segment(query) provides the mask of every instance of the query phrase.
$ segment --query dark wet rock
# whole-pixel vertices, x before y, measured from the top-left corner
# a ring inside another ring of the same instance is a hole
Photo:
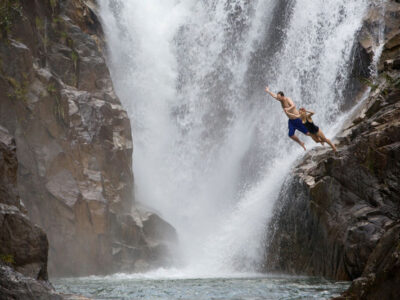
[[[14,139],[8,132],[4,127],[0,127],[0,203],[15,206],[21,209],[23,207],[18,196],[17,187],[17,176],[18,162],[16,156],[16,148]]]
[[[0,225],[0,262],[7,263],[13,266],[14,269],[25,275],[36,279],[47,280],[47,262],[48,244],[46,235],[39,227],[34,225],[24,213],[25,209],[19,197],[17,189],[17,171],[18,165],[15,142],[14,138],[10,135],[6,129],[0,127]]]
[[[48,282],[40,280],[36,280],[30,277],[25,276],[15,271],[11,268],[7,266],[0,264],[0,298],[3,300],[12,300],[16,299],[21,300],[30,300],[34,299],[49,300],[60,300],[64,298],[55,292],[53,287]]]
[[[0,254],[6,262],[8,259],[15,269],[19,272],[35,279],[47,280],[47,262],[48,242],[45,233],[37,226],[33,225],[27,217],[21,213],[17,207],[3,204],[0,203],[0,222],[1,226],[0,233]]]
[[[114,242],[113,247],[113,259],[116,269],[128,272],[142,272],[153,268],[162,266],[167,267],[172,265],[173,261],[171,258],[173,255],[172,251],[177,243],[177,237],[176,230],[169,224],[155,214],[147,211],[140,211],[136,210],[131,214],[122,214],[114,217],[116,218],[112,231],[114,236],[118,238],[118,242]]]
[[[351,286],[339,299],[364,299],[368,300],[377,299],[400,299],[400,224],[397,224],[389,229],[382,237],[369,258],[367,264],[361,277],[353,281]]]
[[[400,17],[400,8],[398,4],[393,1],[388,1],[382,4],[371,4],[368,12],[363,21],[363,24],[356,37],[356,42],[353,47],[350,59],[350,76],[344,90],[344,96],[346,100],[342,107],[343,110],[349,110],[354,106],[354,102],[359,100],[361,96],[366,90],[368,81],[372,79],[371,66],[375,55],[375,51],[381,43],[380,36],[385,35],[389,38],[396,35],[399,31],[399,26],[398,21]],[[393,58],[393,53],[387,57],[384,50],[382,62],[378,66],[379,71],[384,68],[383,63],[389,56]],[[387,47],[391,44],[388,42]]]
[[[17,171],[18,165],[15,141],[5,128],[0,127],[0,299],[61,299],[47,281],[47,265],[48,243],[46,235],[42,229],[32,223],[25,213],[26,211],[22,202],[19,197],[17,187]]]
[[[129,118],[115,93],[103,52],[104,40],[94,1],[20,1],[22,8],[22,16],[17,16],[7,37],[0,42],[0,125],[6,128],[15,137],[18,162],[17,189],[20,196],[24,201],[30,219],[44,229],[49,240],[49,273],[56,275],[72,275],[103,274],[118,271],[115,266],[123,264],[115,261],[114,244],[125,244],[124,238],[133,241],[130,247],[141,247],[141,251],[150,255],[136,255],[136,251],[130,251],[129,260],[152,259],[153,246],[144,238],[137,240],[135,223],[125,223],[124,236],[114,235],[114,228],[122,225],[118,223],[122,216],[129,215],[133,208],[132,138]]]

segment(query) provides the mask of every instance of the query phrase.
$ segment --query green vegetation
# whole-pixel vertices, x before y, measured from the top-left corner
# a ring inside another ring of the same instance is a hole
[[[78,87],[78,79],[76,74],[72,74],[71,79],[71,85],[77,87]]]
[[[5,78],[11,87],[12,88],[12,92],[8,93],[8,97],[9,97],[15,100],[21,100],[26,101],[28,82],[26,74],[23,74],[24,79],[22,83],[19,82],[14,78],[7,76]]]
[[[65,43],[68,37],[68,34],[64,31],[60,33],[62,39],[66,40],[65,41]]]
[[[64,123],[65,123],[64,118],[65,120],[65,112],[63,107],[59,96],[57,93],[57,89],[54,83],[49,83],[47,86],[47,92],[53,97],[55,101],[54,110],[54,114],[58,120],[59,120]]]
[[[386,72],[382,74],[382,77],[386,80],[387,84],[387,87],[381,91],[384,96],[386,96],[394,89],[399,89],[400,87],[400,78],[394,78],[387,73]]]
[[[40,19],[37,15],[35,18],[35,24],[37,29],[39,30],[43,30],[44,28],[44,23],[42,19]]]
[[[65,113],[64,108],[61,102],[61,101],[58,96],[55,96],[55,100],[56,102],[54,108],[54,113],[57,119],[63,123],[65,125],[66,125],[65,118]]]
[[[366,85],[370,87],[372,91],[375,91],[379,86],[379,84],[375,83],[372,79],[363,77],[360,77],[359,79],[361,83]]]
[[[50,6],[52,10],[53,15],[54,14],[57,4],[56,0],[50,0]]]
[[[56,89],[54,84],[53,83],[49,83],[51,84],[48,84],[47,89],[48,93],[52,95],[53,94],[56,92]]]
[[[71,39],[68,35],[66,38],[66,46],[72,49],[73,49],[74,45],[74,43],[72,39],[72,37]]]
[[[19,0],[8,0],[6,1],[2,0],[0,3],[0,39],[7,38],[17,18],[23,16],[23,13],[22,6]]]
[[[11,254],[0,254],[0,260],[9,265],[13,265],[15,263],[14,256]]]
[[[390,87],[399,88],[400,88],[400,78],[394,78],[387,73],[384,73],[383,75],[387,82],[389,83]]]
[[[79,56],[78,54],[74,49],[71,54],[71,58],[73,62],[74,66],[75,71],[77,68],[77,67]]]
[[[386,72],[382,74],[382,75],[389,84],[393,84],[395,80]]]
[[[394,82],[393,86],[398,89],[400,89],[400,78],[399,78]]]
[[[52,18],[52,23],[55,24],[59,24],[63,22],[62,18],[61,18],[58,16]]]

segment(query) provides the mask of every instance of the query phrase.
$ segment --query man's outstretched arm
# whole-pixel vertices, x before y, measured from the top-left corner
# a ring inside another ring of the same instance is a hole
[[[276,99],[277,99],[277,94],[274,93],[270,91],[268,85],[265,89],[266,92],[271,96]]]

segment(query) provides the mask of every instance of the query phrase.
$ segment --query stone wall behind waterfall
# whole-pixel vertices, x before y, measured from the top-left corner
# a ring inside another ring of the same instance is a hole
[[[18,162],[18,192],[31,220],[46,231],[49,241],[49,274],[64,275],[101,274],[123,270],[147,269],[151,266],[165,264],[164,256],[169,249],[165,240],[174,241],[176,231],[154,213],[138,211],[133,205],[132,143],[130,121],[115,92],[102,51],[103,43],[102,29],[96,15],[96,5],[90,1],[21,1],[8,2],[5,12],[11,21],[2,31],[0,46],[0,125],[5,127],[15,137]],[[161,226],[164,234],[159,233]]]

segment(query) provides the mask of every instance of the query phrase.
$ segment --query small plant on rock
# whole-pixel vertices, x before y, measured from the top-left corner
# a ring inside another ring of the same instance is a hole
[[[8,38],[8,36],[16,19],[23,16],[23,13],[22,6],[19,0],[9,0],[5,1],[4,0],[0,1],[0,37],[1,39],[6,38]]]
[[[4,263],[8,265],[13,265],[15,263],[14,256],[11,254],[0,254],[0,260]]]
[[[27,93],[28,83],[26,75],[23,75],[24,79],[22,83],[18,82],[15,78],[9,77],[5,77],[9,84],[12,89],[12,92],[8,93],[8,97],[9,97],[15,100],[21,100],[26,101],[26,97]]]

